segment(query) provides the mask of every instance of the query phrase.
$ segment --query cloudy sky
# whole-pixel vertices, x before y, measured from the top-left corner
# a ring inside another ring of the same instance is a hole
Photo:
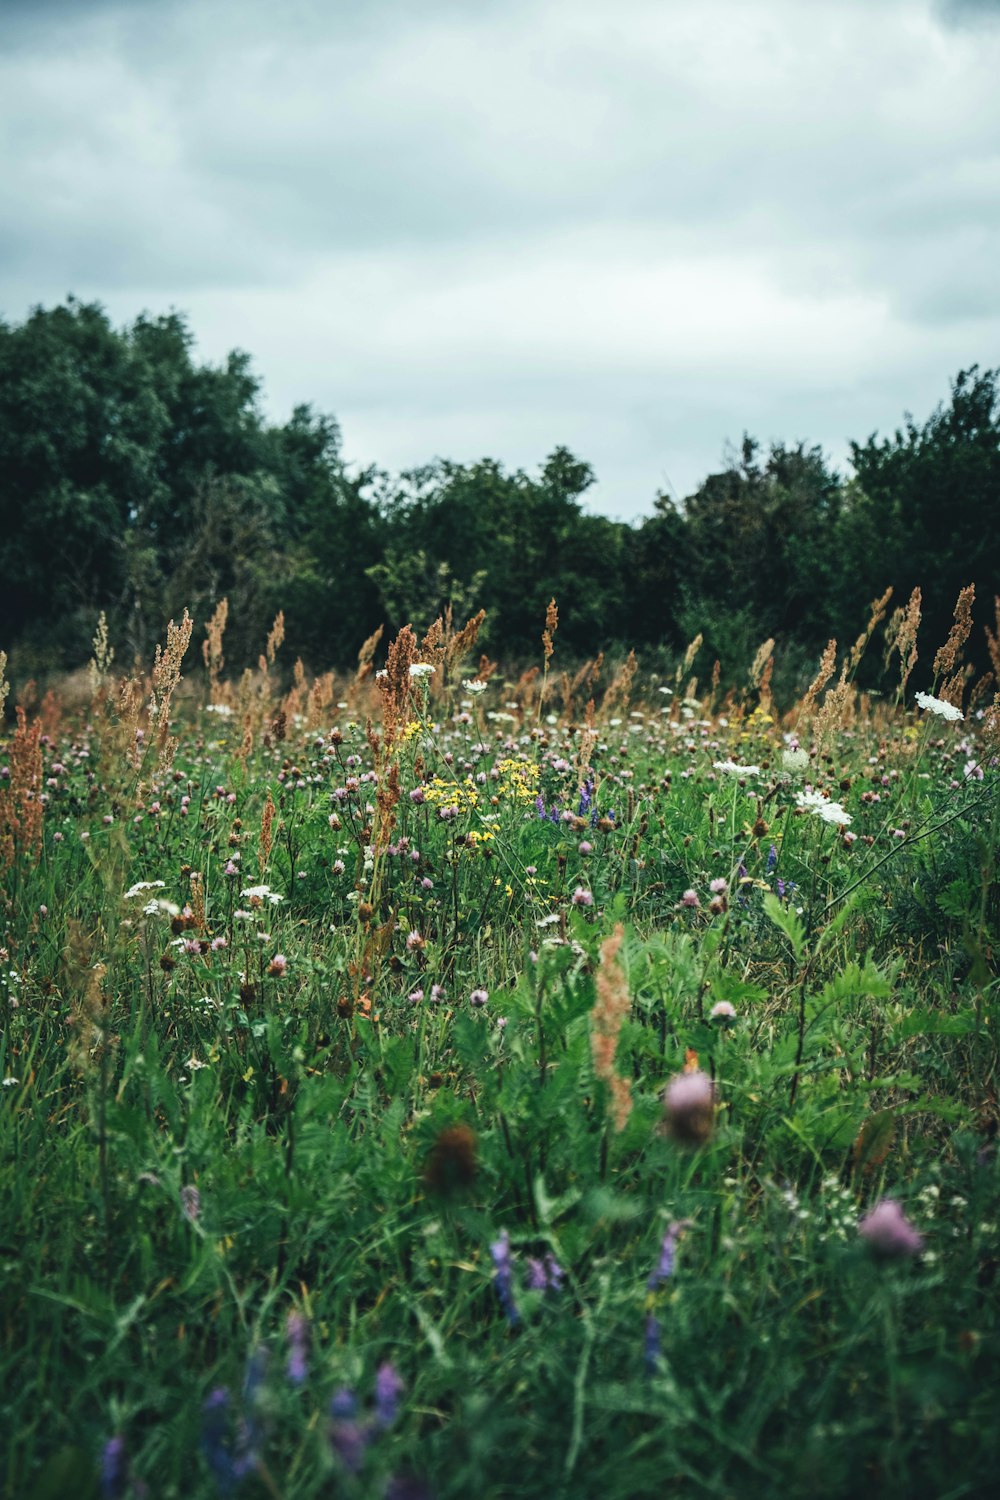
[[[590,506],[630,519],[649,512],[656,491],[687,494],[746,428],[761,438],[818,441],[841,463],[848,438],[894,427],[906,409],[925,418],[963,365],[1000,364],[1000,0],[282,0],[0,0],[0,317],[12,322],[71,293],[103,302],[116,322],[174,307],[188,314],[202,356],[216,361],[235,345],[251,352],[276,419],[305,399],[340,419],[348,459],[397,469],[432,459],[490,456],[530,469],[560,442],[594,464],[599,477]]]

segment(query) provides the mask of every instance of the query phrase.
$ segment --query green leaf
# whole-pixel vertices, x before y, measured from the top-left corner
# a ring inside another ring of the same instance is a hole
[[[772,893],[768,892],[763,899],[764,912],[769,919],[787,938],[792,948],[796,961],[801,962],[805,947],[805,928],[800,916],[790,907],[784,904]]]

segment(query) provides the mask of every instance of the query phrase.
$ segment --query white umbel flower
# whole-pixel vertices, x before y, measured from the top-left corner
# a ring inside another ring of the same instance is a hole
[[[761,767],[754,765],[741,765],[730,759],[714,763],[714,769],[727,775],[744,776],[759,775]]]
[[[963,721],[965,716],[962,711],[954,705],[927,693],[917,692],[915,695],[916,701],[920,708],[927,710],[949,721]]]
[[[435,670],[434,666],[428,663],[412,663],[409,668],[409,674],[411,678],[423,678],[428,677],[433,674]]]
[[[852,821],[852,816],[846,812],[840,803],[828,800],[814,788],[807,788],[796,796],[796,805],[803,810],[821,818],[825,822],[843,827],[849,826]]]

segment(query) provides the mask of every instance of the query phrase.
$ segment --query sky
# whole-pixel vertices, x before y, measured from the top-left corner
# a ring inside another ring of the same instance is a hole
[[[116,324],[176,308],[187,316],[200,357],[215,362],[236,346],[252,354],[268,415],[281,422],[300,401],[337,416],[349,462],[401,470],[441,457],[470,462],[486,455],[531,471],[560,443],[591,463],[598,477],[587,507],[631,521],[650,513],[656,494],[688,495],[742,437],[820,444],[843,470],[850,440],[893,431],[907,411],[926,419],[962,367],[1000,365],[1000,0],[425,0],[0,0],[0,318],[10,323],[72,295],[103,304]]]

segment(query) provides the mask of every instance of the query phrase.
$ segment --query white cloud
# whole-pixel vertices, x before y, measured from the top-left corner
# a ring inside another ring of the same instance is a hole
[[[845,440],[930,408],[960,365],[991,360],[1000,326],[1000,103],[1000,29],[942,24],[941,7],[904,0],[702,0],[699,5],[660,0],[522,0],[516,4],[332,7],[308,0],[285,7],[210,3],[108,4],[63,9],[58,27],[22,6],[0,54],[0,218],[0,308],[8,318],[73,291],[103,300],[117,319],[174,305],[188,311],[203,352],[217,358],[235,344],[252,351],[277,415],[306,398],[341,418],[348,454],[393,466],[443,455],[531,464],[563,441],[594,462],[603,482],[595,501],[628,515],[646,510],[658,486],[689,490],[746,426],[763,437],[821,440],[843,458]],[[970,24],[977,6],[949,10]]]

